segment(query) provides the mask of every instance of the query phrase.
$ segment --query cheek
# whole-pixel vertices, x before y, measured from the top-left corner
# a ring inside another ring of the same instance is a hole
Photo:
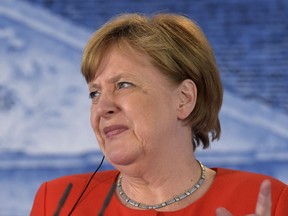
[[[95,134],[96,130],[97,124],[96,121],[97,123],[96,117],[96,113],[94,109],[93,110],[93,106],[91,107],[90,116],[90,123]]]
[[[141,143],[143,142],[145,143],[152,138],[156,130],[157,124],[159,125],[161,120],[161,119],[158,118],[156,111],[154,107],[154,104],[148,103],[144,103],[144,101],[141,103],[138,102],[134,104],[139,104],[136,106],[134,106],[134,109],[126,109],[126,115],[131,123],[130,123],[137,138]]]
[[[130,111],[130,118],[134,125],[136,135],[141,136],[141,138],[154,139],[152,140],[159,139],[159,137],[157,137],[171,131],[170,131],[170,127],[172,127],[177,118],[175,112],[172,107],[172,104],[162,100],[152,100],[145,103],[139,103],[138,101],[139,106],[135,109]],[[134,114],[132,117],[132,113]]]
[[[102,137],[101,136],[99,129],[99,121],[97,117],[95,109],[94,110],[92,105],[91,109],[90,118],[90,123],[97,140],[100,148],[103,149],[103,145],[104,141]]]

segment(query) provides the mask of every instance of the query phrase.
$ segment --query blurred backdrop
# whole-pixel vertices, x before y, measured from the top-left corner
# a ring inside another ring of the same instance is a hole
[[[188,16],[197,22],[206,34],[215,52],[225,91],[223,108],[221,112],[222,134],[220,141],[213,143],[209,150],[197,150],[197,155],[206,166],[213,167],[218,166],[256,172],[271,175],[288,183],[288,21],[288,0],[217,0],[196,1],[188,0],[170,0],[162,1],[140,0],[136,1],[128,0],[123,1],[103,0],[0,0],[0,216],[13,216],[28,215],[37,189],[42,182],[64,175],[94,171],[102,157],[89,123],[90,102],[86,83],[80,73],[80,62],[83,49],[93,32],[112,17],[120,13],[137,12],[149,14],[171,12]],[[106,162],[101,169],[113,169]]]

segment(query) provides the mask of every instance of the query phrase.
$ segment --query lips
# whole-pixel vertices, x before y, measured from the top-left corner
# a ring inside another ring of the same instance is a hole
[[[121,125],[111,125],[113,126],[106,127],[103,129],[104,135],[105,133],[106,138],[112,138],[112,137],[117,135],[127,130],[128,128],[127,126]]]

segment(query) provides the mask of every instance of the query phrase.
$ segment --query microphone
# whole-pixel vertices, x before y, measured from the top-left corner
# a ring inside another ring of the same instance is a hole
[[[104,201],[101,209],[98,214],[98,216],[103,216],[105,211],[109,204],[114,192],[116,188],[116,182],[114,182],[107,195]],[[117,180],[117,177],[116,178]]]
[[[72,214],[79,202],[87,189],[91,182],[93,178],[98,171],[102,165],[105,158],[105,156],[103,156],[101,161],[100,163],[94,172],[91,176],[87,183],[82,192],[73,206],[68,215],[69,216]]]
[[[66,188],[61,198],[58,203],[58,206],[54,214],[54,216],[59,216],[60,212],[64,205],[69,194],[71,190],[73,185],[71,184],[73,183],[69,183]]]

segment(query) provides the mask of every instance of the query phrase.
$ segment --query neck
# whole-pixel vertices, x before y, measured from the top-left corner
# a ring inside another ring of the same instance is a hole
[[[144,153],[134,161],[128,165],[119,165],[113,164],[114,167],[129,178],[134,179],[141,179],[148,184],[152,184],[159,178],[170,179],[172,175],[176,176],[180,176],[187,173],[194,173],[195,164],[197,164],[195,160],[193,145],[191,141],[192,137],[190,134],[190,129],[187,129],[186,133],[181,133],[177,131],[176,135],[173,137],[168,136],[160,140],[155,141],[155,143],[148,145],[153,147],[146,149]]]
[[[130,198],[135,200],[144,204],[157,204],[165,201],[176,196],[181,194],[194,185],[199,179],[201,175],[201,168],[198,163],[195,159],[192,151],[188,153],[190,157],[183,157],[186,155],[184,153],[179,155],[175,152],[171,155],[165,161],[158,159],[154,161],[147,162],[147,166],[142,170],[129,175],[126,171],[121,172],[122,177],[122,187],[125,192]],[[162,155],[167,155],[168,153],[163,152]]]
[[[148,209],[158,209],[166,207],[175,203],[181,201],[186,198],[188,198],[191,194],[195,193],[198,189],[203,184],[206,177],[206,169],[202,164],[202,163],[198,161],[199,165],[201,168],[201,176],[198,180],[197,183],[188,189],[187,189],[182,193],[166,200],[163,202],[155,204],[146,204],[140,203],[128,197],[124,191],[123,192],[122,183],[122,176],[119,176],[117,183],[117,187],[119,194],[123,199],[127,203],[134,207],[135,207],[147,210]]]

